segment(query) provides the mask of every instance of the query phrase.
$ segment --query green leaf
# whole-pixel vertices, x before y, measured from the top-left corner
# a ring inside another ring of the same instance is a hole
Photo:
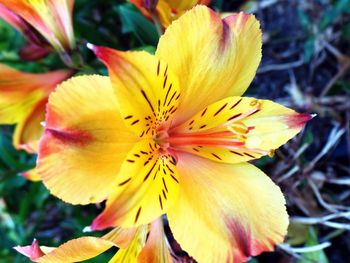
[[[342,27],[342,37],[347,40],[350,40],[350,23],[348,23]]]
[[[350,0],[338,0],[337,2],[336,0],[334,6],[331,6],[326,10],[321,18],[321,19],[318,26],[319,30],[321,31],[325,30],[328,26],[335,22],[337,19],[343,12],[348,11],[349,8],[350,10]]]
[[[323,249],[321,250],[320,250],[303,254],[303,258],[298,261],[298,263],[308,263],[312,262],[323,263],[329,263],[328,259]],[[306,242],[305,245],[308,246],[312,246],[317,245],[319,244],[317,234],[314,228],[313,227],[309,227],[308,237]]]
[[[296,246],[300,245],[305,244],[306,241],[308,237],[308,226],[307,226],[303,224],[292,222],[291,221],[288,227],[288,231],[287,238],[288,236],[287,242],[292,246]]]
[[[305,10],[299,9],[298,11],[298,15],[300,23],[304,29],[304,30],[309,31],[311,27],[312,23],[309,16],[308,16],[306,12],[303,11]]]
[[[252,258],[246,263],[259,263],[259,262],[256,258]]]
[[[19,32],[18,32],[12,27],[0,18],[0,55],[3,51],[7,50],[7,51],[20,48],[24,43],[24,39]]]
[[[304,44],[304,59],[306,63],[309,63],[311,60],[314,54],[314,45],[315,39],[314,35],[311,35],[306,41]]]
[[[122,33],[131,33],[135,35],[140,42],[144,45],[151,45],[156,46],[158,42],[159,38],[156,27],[131,5],[126,4],[124,5],[118,6],[114,8],[120,17],[122,24]]]
[[[213,0],[211,1],[211,5],[214,9],[218,10],[222,10],[222,5],[223,7],[224,0]]]

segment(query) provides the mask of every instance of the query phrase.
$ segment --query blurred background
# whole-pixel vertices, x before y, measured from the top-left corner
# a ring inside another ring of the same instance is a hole
[[[263,58],[254,81],[246,95],[274,100],[298,111],[318,114],[307,125],[304,131],[286,145],[276,151],[273,157],[265,157],[254,162],[279,185],[286,197],[291,221],[287,240],[272,253],[266,253],[251,260],[251,263],[275,262],[324,263],[349,262],[350,256],[350,53],[350,0],[285,0],[235,1],[213,0],[210,6],[221,13],[243,11],[255,14],[260,21],[263,32]],[[35,236],[43,245],[56,246],[68,240],[83,235],[82,231],[100,211],[97,206],[71,206],[50,195],[41,182],[29,182],[19,174],[34,167],[36,157],[14,149],[12,145],[12,135],[14,127],[1,125],[0,130],[0,262],[28,262],[25,258],[14,251],[12,246],[30,244]],[[158,39],[157,29],[134,6],[126,1],[110,0],[76,0],[74,11],[74,28],[79,50],[86,64],[79,72],[106,74],[106,70],[85,47],[86,41],[119,49],[143,49],[154,52]],[[34,62],[25,62],[19,57],[18,52],[25,40],[17,31],[0,19],[0,62],[28,72],[44,72],[65,67],[57,55],[53,54]],[[88,262],[107,262],[114,251],[109,252]]]

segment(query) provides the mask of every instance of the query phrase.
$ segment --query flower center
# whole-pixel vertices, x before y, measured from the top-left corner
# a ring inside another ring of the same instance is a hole
[[[254,129],[254,127],[248,127],[241,123],[235,123],[227,127],[221,129],[221,127],[202,132],[182,133],[170,133],[168,140],[169,147],[175,149],[180,149],[184,147],[191,146],[204,146],[230,148],[235,148],[235,149],[247,146],[247,141],[250,146],[255,143],[254,148],[258,142],[257,137],[253,143],[249,137],[249,141],[247,137],[250,130]]]
[[[174,127],[164,127],[157,130],[154,140],[160,147],[160,155],[171,154],[176,159],[177,152],[186,152],[203,156],[214,156],[216,159],[223,160],[222,157],[232,154],[236,156],[244,156],[250,158],[257,158],[270,153],[270,152],[262,149],[263,142],[261,137],[254,131],[255,127],[247,125],[244,120],[254,114],[260,111],[261,103],[257,100],[250,101],[249,105],[245,107],[242,111],[238,110],[234,113],[234,107],[239,104],[241,100],[231,102],[234,106],[229,107],[227,102],[222,105],[215,105],[211,108],[207,108],[182,125]],[[214,116],[211,118],[202,118],[205,114]],[[226,107],[227,113],[223,112]]]
[[[160,154],[170,154],[177,159],[176,152],[186,152],[190,149],[193,150],[193,149],[205,147],[211,147],[224,148],[230,150],[261,154],[269,154],[269,152],[258,149],[262,141],[260,137],[256,136],[249,136],[249,132],[255,128],[253,127],[248,127],[242,123],[238,122],[224,128],[212,129],[208,131],[202,132],[182,133],[169,131],[159,131],[153,140],[160,146]]]

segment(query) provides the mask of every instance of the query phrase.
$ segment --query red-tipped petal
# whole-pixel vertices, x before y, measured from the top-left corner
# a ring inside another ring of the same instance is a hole
[[[307,122],[312,119],[315,115],[303,113],[296,113],[292,115],[290,115],[285,117],[285,121],[290,128],[297,129],[301,129],[306,123]]]
[[[27,246],[18,246],[14,247],[15,250],[27,257],[32,261],[35,262],[41,257],[45,255],[43,251],[40,248],[36,239],[34,239],[31,245]]]

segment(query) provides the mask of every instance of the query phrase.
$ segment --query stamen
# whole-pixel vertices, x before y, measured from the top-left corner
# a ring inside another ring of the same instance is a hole
[[[230,107],[228,103],[219,106],[212,112],[206,108],[199,114],[202,116],[190,119],[186,125],[183,131],[177,127],[167,130],[168,126],[162,131],[158,129],[157,134],[153,139],[160,147],[159,154],[170,154],[173,159],[177,159],[176,152],[189,152],[193,154],[208,154],[220,161],[226,158],[216,152],[210,151],[204,147],[226,149],[237,156],[243,157],[256,158],[262,155],[272,154],[272,152],[259,149],[262,143],[262,138],[248,134],[256,127],[245,125],[241,120],[250,116],[260,111],[261,105],[261,101],[255,99],[250,102],[249,107],[246,112],[234,111],[231,117],[227,117],[227,121],[215,127],[207,127],[211,125],[200,119],[210,112],[215,117],[220,115],[227,108],[235,108],[241,101],[240,99]],[[175,97],[175,93],[171,96],[170,86],[166,96],[165,102],[171,101]],[[173,110],[169,108],[169,113]]]
[[[250,102],[250,106],[260,106],[261,104],[261,102],[259,100],[255,99]]]

